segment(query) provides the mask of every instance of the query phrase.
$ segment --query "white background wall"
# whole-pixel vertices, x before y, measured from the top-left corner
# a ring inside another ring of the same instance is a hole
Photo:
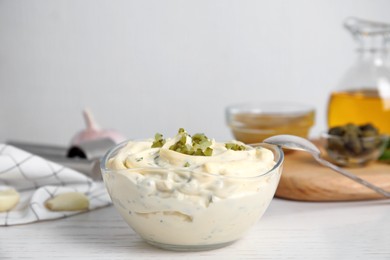
[[[74,133],[84,127],[81,112],[84,107],[90,107],[99,123],[105,127],[118,129],[130,138],[140,138],[152,136],[157,131],[172,136],[180,126],[193,133],[200,131],[221,140],[226,140],[232,137],[224,119],[224,108],[229,104],[250,101],[296,101],[313,105],[317,112],[316,124],[310,135],[315,136],[326,127],[326,106],[329,93],[337,84],[345,69],[354,61],[356,45],[341,24],[346,17],[351,16],[390,22],[390,1],[382,0],[262,0],[256,1],[232,0],[140,0],[114,1],[92,0],[70,0],[66,1],[40,0],[25,1],[15,0],[0,0],[0,141],[12,139],[48,143],[67,144]]]

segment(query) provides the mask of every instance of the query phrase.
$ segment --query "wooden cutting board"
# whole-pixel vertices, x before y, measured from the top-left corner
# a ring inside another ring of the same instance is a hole
[[[305,201],[347,201],[360,200],[383,199],[383,196],[340,174],[318,164],[308,153],[297,151],[285,153],[285,161],[282,176],[276,192],[276,197],[287,199]],[[358,168],[344,168],[349,171],[366,180],[386,190],[390,190],[390,164],[375,162],[364,167]]]

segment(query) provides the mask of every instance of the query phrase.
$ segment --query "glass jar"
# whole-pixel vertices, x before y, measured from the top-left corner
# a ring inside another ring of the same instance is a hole
[[[382,134],[390,134],[390,64],[389,60],[390,30],[390,24],[369,21],[356,18],[348,18],[344,24],[345,28],[350,32],[358,44],[357,54],[357,59],[355,63],[347,72],[342,79],[339,87],[331,93],[328,105],[328,126],[331,127],[352,123],[360,125],[370,123],[376,127]]]

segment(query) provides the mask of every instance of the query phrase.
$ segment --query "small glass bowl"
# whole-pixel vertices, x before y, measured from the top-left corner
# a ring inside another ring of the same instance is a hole
[[[243,236],[250,228],[256,224],[266,210],[274,195],[280,179],[284,157],[283,151],[277,146],[266,144],[257,144],[252,146],[267,148],[274,153],[275,165],[271,170],[253,177],[233,177],[176,168],[136,168],[121,170],[114,170],[106,167],[109,160],[117,155],[127,143],[122,143],[110,150],[101,161],[101,168],[104,182],[115,207],[127,224],[148,243],[163,249],[179,251],[196,251],[209,250],[227,246]],[[157,182],[166,180],[170,175],[174,181],[174,188],[166,186],[159,190]],[[190,185],[191,190],[188,194],[182,191],[182,187]],[[153,176],[149,181],[146,176]],[[157,181],[153,178],[157,176]]]
[[[235,139],[248,144],[261,142],[268,137],[281,134],[289,134],[307,138],[311,127],[314,125],[315,111],[313,108],[307,105],[295,103],[275,102],[265,102],[263,103],[248,103],[229,106],[226,109],[226,118],[227,124],[231,129]]]
[[[385,135],[380,135],[372,137],[363,137],[353,140],[348,139],[344,137],[333,135],[326,133],[321,133],[321,142],[330,160],[336,164],[340,166],[351,167],[359,167],[364,166],[371,162],[376,160],[380,157],[384,150],[386,146],[389,136]]]

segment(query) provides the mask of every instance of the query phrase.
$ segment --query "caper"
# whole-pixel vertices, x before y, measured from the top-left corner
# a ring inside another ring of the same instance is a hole
[[[330,129],[329,129],[328,133],[331,135],[341,136],[344,135],[345,131],[344,127],[338,126],[339,127],[334,127]]]
[[[378,136],[379,134],[378,128],[377,130],[373,125],[370,124],[360,125],[360,129],[362,132],[362,137],[367,137]]]

